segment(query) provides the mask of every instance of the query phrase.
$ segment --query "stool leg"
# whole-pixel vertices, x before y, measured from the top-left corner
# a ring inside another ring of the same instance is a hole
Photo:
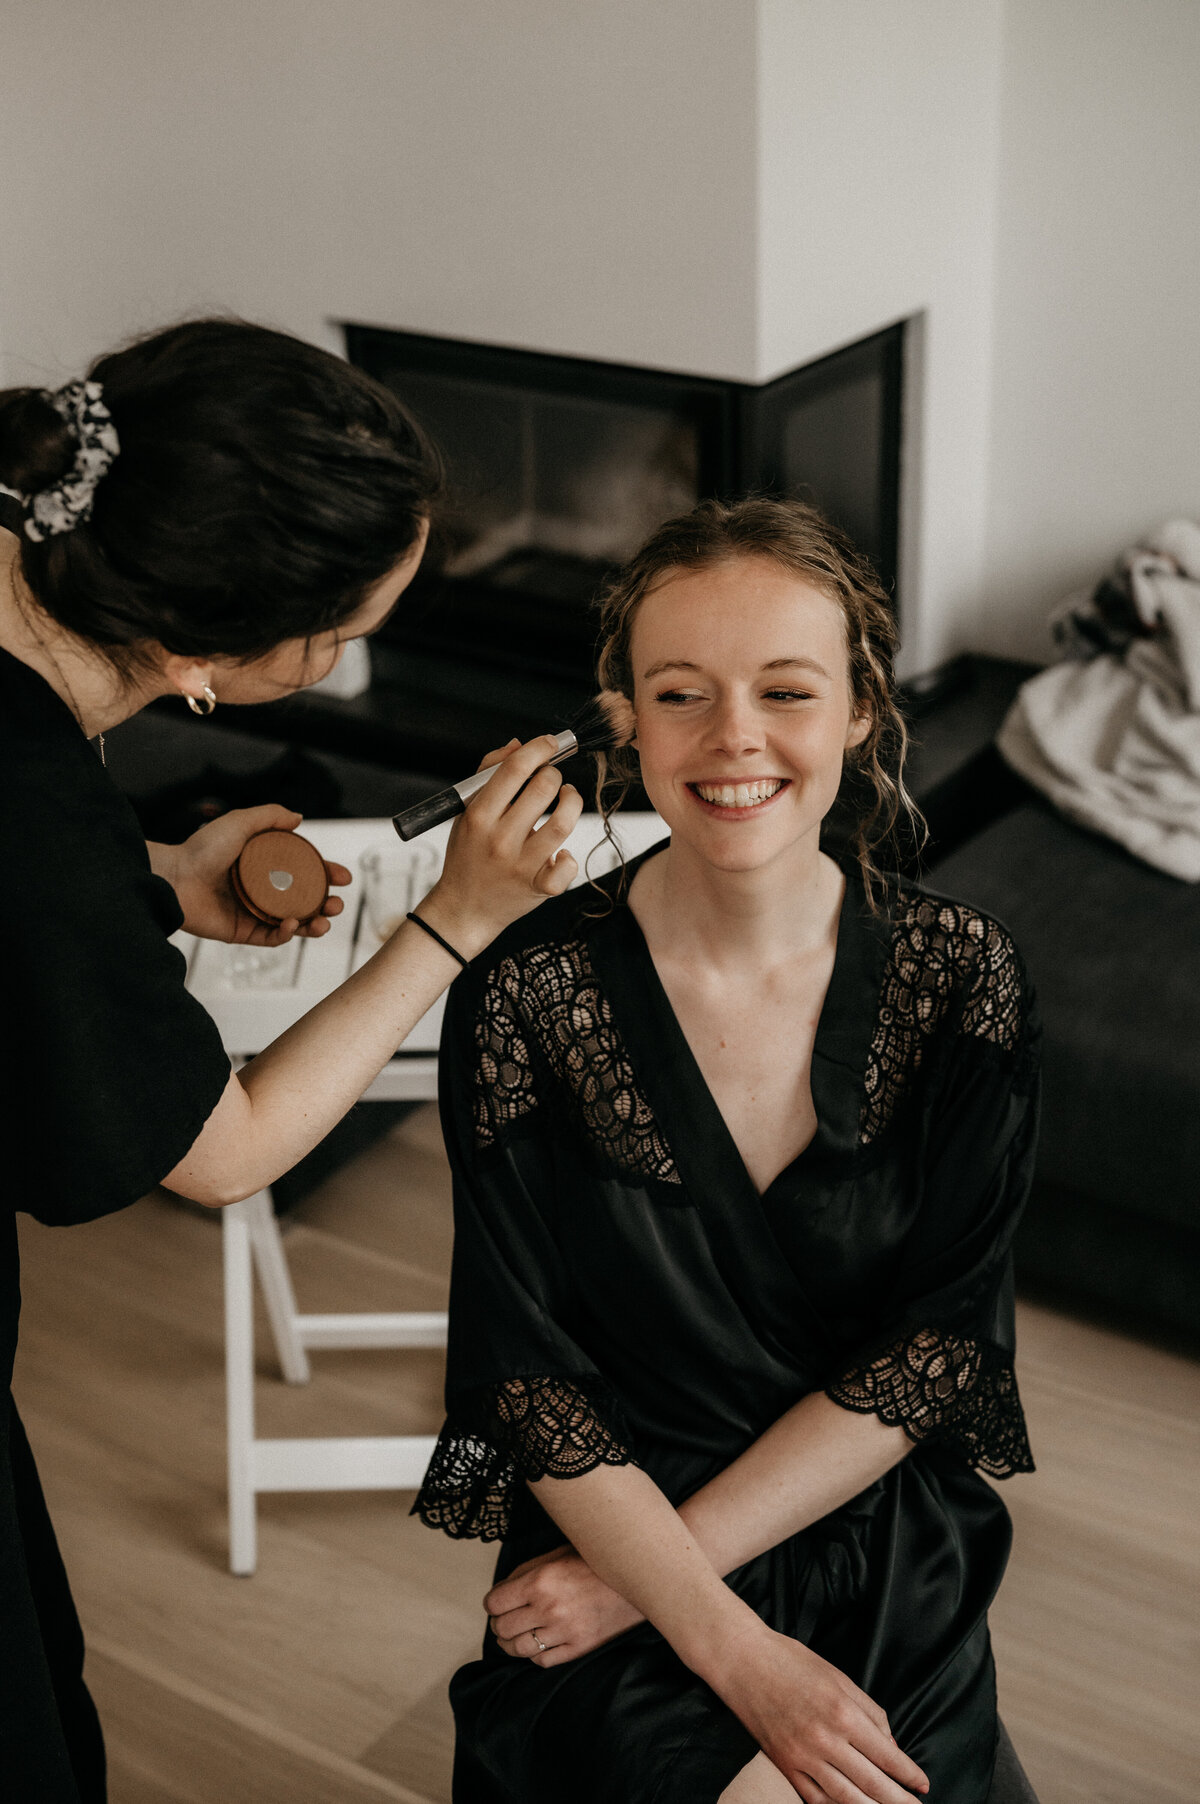
[[[266,1188],[241,1203],[249,1227],[250,1241],[282,1372],[286,1381],[293,1384],[308,1383],[310,1376],[309,1362],[296,1327],[297,1305],[270,1192]]]
[[[226,1207],[222,1212],[223,1224],[227,1431],[227,1470],[231,1572],[241,1575],[251,1575],[256,1569],[256,1505],[252,1471],[254,1424],[254,1344],[251,1241],[244,1202]]]

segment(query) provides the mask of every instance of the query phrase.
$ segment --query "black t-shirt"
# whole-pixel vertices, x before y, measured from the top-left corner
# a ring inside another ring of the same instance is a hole
[[[7,927],[0,968],[0,1387],[7,1388],[16,1341],[19,1292],[15,1211],[22,1209],[55,1226],[85,1221],[127,1206],[153,1187],[190,1148],[228,1082],[230,1066],[214,1022],[185,988],[185,961],[167,938],[183,921],[174,891],[150,870],[146,846],[133,811],[111,782],[68,708],[38,674],[0,649],[0,858],[6,889]]]

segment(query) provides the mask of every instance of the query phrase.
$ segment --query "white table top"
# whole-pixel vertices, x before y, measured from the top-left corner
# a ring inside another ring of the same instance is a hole
[[[363,906],[360,860],[368,850],[377,847],[393,856],[402,846],[388,818],[305,822],[301,830],[328,860],[344,864],[355,873],[355,883],[339,893],[347,900],[343,913],[333,919],[330,931],[316,940],[299,938],[279,949],[236,947],[179,933],[173,939],[188,958],[188,986],[216,1020],[226,1049],[235,1058],[259,1052],[374,954],[380,943]],[[597,877],[612,869],[618,860],[604,838],[600,816],[586,813],[566,844],[580,862],[581,878],[590,853],[590,876]],[[613,826],[625,857],[633,857],[667,833],[656,813],[633,812],[621,814]],[[426,1055],[437,1051],[443,1008],[441,998],[404,1041],[400,1055]],[[428,888],[440,870],[450,829],[448,824],[423,835],[413,846],[429,846],[437,855],[423,888]]]

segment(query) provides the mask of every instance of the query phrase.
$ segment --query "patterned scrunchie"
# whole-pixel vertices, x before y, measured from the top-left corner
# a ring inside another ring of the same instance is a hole
[[[120,451],[119,438],[103,400],[101,383],[77,379],[55,392],[46,391],[46,398],[65,423],[79,445],[72,470],[57,483],[30,497],[0,483],[0,490],[28,507],[23,529],[30,539],[40,543],[47,537],[69,532],[81,521],[90,517],[96,487]]]

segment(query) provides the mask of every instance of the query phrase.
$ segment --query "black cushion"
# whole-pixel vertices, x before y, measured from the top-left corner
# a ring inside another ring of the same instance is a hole
[[[1146,1216],[1189,1226],[1200,1221],[1200,889],[1139,863],[1113,843],[1074,826],[1037,800],[1014,809],[936,865],[929,874],[929,886],[977,905],[1006,923],[1024,955],[1039,996],[1045,1029],[1045,1100],[1038,1170],[1040,1179]]]

